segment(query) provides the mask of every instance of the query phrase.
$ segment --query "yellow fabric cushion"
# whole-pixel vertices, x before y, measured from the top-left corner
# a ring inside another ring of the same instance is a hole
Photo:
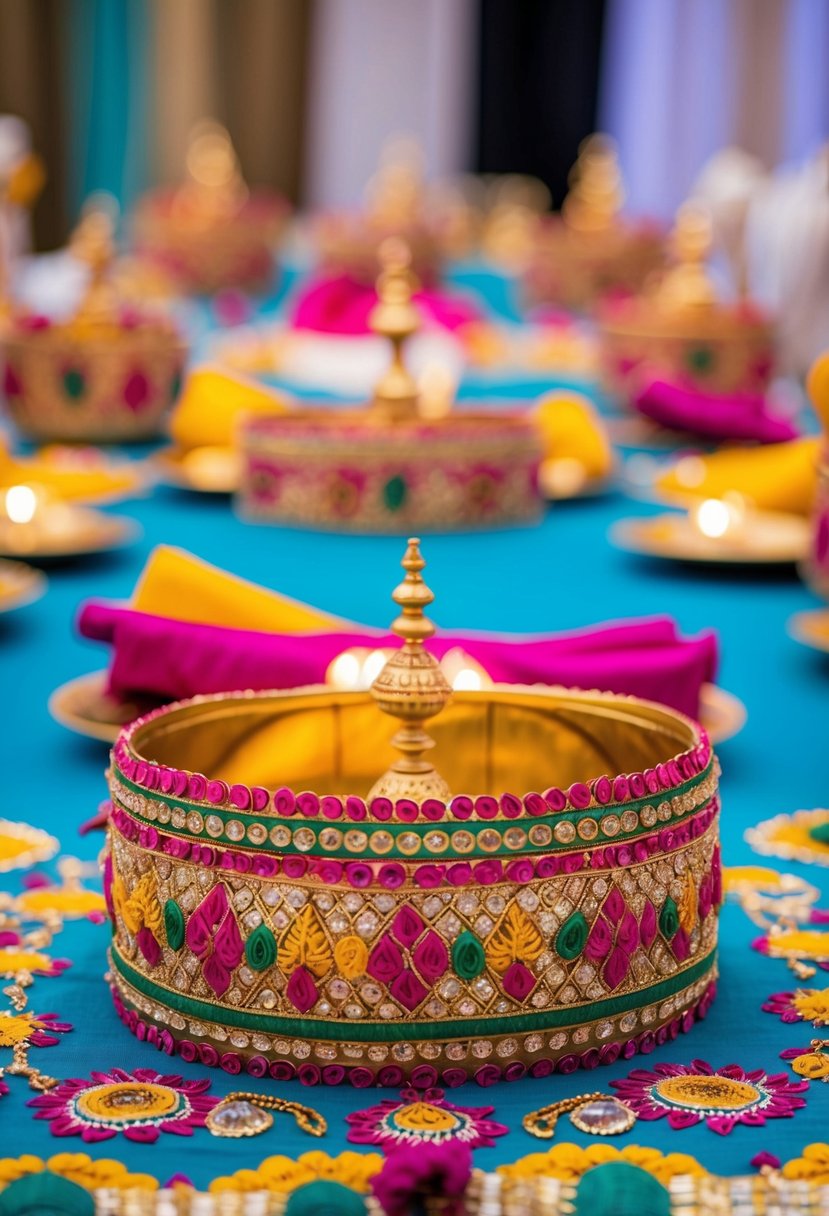
[[[195,623],[261,631],[308,633],[338,630],[347,624],[343,620],[228,573],[180,549],[163,545],[157,547],[150,556],[133,593],[132,608],[146,613]]]
[[[739,494],[759,509],[807,515],[811,512],[816,486],[816,468],[819,452],[820,440],[811,437],[753,448],[725,448],[707,456],[683,458],[657,480],[656,489],[673,498],[719,498],[730,492]]]
[[[542,435],[545,459],[550,460],[570,459],[582,464],[589,478],[606,476],[611,470],[613,463],[613,451],[603,423],[593,405],[586,397],[574,392],[562,391],[552,393],[540,399],[535,408],[535,418]]]
[[[291,404],[288,398],[247,378],[211,367],[195,368],[188,376],[169,423],[170,434],[178,448],[187,451],[201,446],[233,447],[238,419],[244,414],[276,414],[285,412]]]

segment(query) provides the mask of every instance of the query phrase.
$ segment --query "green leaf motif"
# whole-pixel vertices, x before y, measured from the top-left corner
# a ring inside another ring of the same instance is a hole
[[[266,924],[262,923],[252,932],[245,945],[245,953],[248,964],[254,971],[264,971],[275,963],[277,956],[277,947],[275,937]]]
[[[82,371],[76,368],[68,368],[63,374],[63,384],[66,395],[72,400],[76,401],[84,395],[86,388],[86,384],[85,377]]]
[[[470,980],[481,974],[485,967],[485,952],[482,944],[474,934],[467,930],[460,934],[452,948],[452,961],[455,972],[461,979]]]
[[[405,503],[408,493],[408,488],[404,478],[400,475],[396,475],[389,479],[383,487],[383,496],[385,504],[389,510],[393,512],[399,510]]]
[[[666,899],[660,914],[659,923],[660,930],[665,938],[670,941],[676,934],[679,928],[679,916],[677,906],[674,900],[670,896]]]
[[[555,947],[560,957],[571,961],[583,951],[588,935],[588,925],[582,913],[576,910],[561,927],[555,939]]]
[[[185,933],[185,920],[181,909],[174,899],[168,899],[164,906],[164,920],[167,942],[171,949],[178,952],[184,943]]]

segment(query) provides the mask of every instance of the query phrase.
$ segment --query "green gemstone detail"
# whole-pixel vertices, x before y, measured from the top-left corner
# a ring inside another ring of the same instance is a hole
[[[268,926],[262,923],[252,932],[245,945],[245,953],[248,964],[254,971],[263,971],[270,967],[276,962],[277,954],[277,946],[275,938]]]
[[[669,1216],[671,1208],[669,1192],[649,1173],[637,1166],[624,1162],[608,1162],[596,1166],[585,1173],[579,1183],[575,1201],[575,1216],[592,1216],[596,1213],[611,1212],[616,1216]]]
[[[63,375],[63,384],[66,395],[73,400],[78,400],[84,395],[86,388],[86,383],[84,373],[77,369],[67,369]]]
[[[677,906],[674,900],[669,896],[665,902],[661,911],[659,921],[660,931],[667,940],[671,940],[676,934],[679,928],[679,918]]]
[[[185,933],[185,923],[183,914],[180,907],[173,899],[168,899],[164,906],[164,919],[167,942],[171,949],[175,951],[179,951],[184,943]]]
[[[829,821],[815,825],[809,831],[809,837],[817,843],[825,846],[829,846]]]
[[[710,348],[704,347],[700,347],[689,350],[687,358],[690,369],[696,372],[703,373],[710,371],[714,363],[714,353]]]
[[[172,379],[170,389],[170,401],[175,402],[178,398],[181,392],[182,386],[182,373],[177,370]]]
[[[405,503],[408,493],[408,488],[406,482],[402,476],[396,475],[389,480],[383,487],[383,496],[386,507],[393,512],[399,510]]]
[[[467,930],[460,934],[452,948],[452,961],[455,972],[461,979],[470,980],[481,974],[485,967],[485,955],[483,946],[477,937],[471,932]]]
[[[568,919],[560,929],[555,940],[555,947],[560,957],[569,960],[573,959],[581,953],[586,943],[588,935],[588,926],[582,912],[576,911]]]

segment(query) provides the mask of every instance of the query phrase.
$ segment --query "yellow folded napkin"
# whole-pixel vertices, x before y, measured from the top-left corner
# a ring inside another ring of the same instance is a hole
[[[739,494],[758,509],[807,515],[811,512],[816,486],[816,470],[820,440],[810,437],[751,448],[724,448],[710,455],[684,457],[656,481],[656,488],[670,498],[720,498],[729,493]]]
[[[131,605],[137,611],[193,623],[262,631],[309,633],[337,630],[348,622],[228,573],[180,549],[163,545],[152,552],[135,588]]]
[[[232,447],[239,418],[244,414],[276,414],[285,412],[291,405],[289,398],[242,376],[208,366],[194,369],[188,376],[169,423],[169,430],[177,448],[186,451],[205,446]]]
[[[541,398],[535,407],[534,415],[542,436],[545,460],[571,460],[582,465],[588,478],[605,477],[613,467],[613,451],[603,422],[589,399],[575,392],[558,391]]]
[[[0,441],[0,487],[24,483],[40,486],[57,498],[67,501],[94,502],[127,495],[140,490],[142,486],[142,475],[138,466],[131,468],[126,461],[117,466],[93,449],[71,449],[58,445],[44,447],[31,457],[14,456]]]

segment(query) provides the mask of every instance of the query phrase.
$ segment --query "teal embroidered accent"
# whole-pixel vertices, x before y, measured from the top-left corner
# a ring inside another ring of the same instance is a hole
[[[167,942],[172,950],[179,951],[184,943],[185,933],[185,923],[183,914],[180,907],[173,899],[168,899],[164,906],[164,919]]]
[[[817,843],[824,845],[829,845],[829,822],[824,822],[816,825],[809,830],[809,837]]]
[[[391,512],[396,512],[404,505],[408,495],[408,488],[403,476],[397,475],[386,482],[383,488],[383,498],[386,506]]]
[[[94,1216],[95,1205],[92,1194],[84,1188],[48,1170],[29,1175],[14,1180],[0,1192],[0,1216]]]
[[[270,967],[276,962],[277,954],[277,944],[273,934],[266,924],[262,923],[252,932],[245,945],[245,953],[248,964],[254,971],[263,971]]]
[[[690,369],[695,372],[700,373],[706,373],[710,371],[714,365],[715,359],[713,350],[707,347],[699,347],[690,349],[687,355],[687,362]]]
[[[689,986],[715,968],[716,950],[671,978],[645,989],[581,1006],[520,1015],[413,1024],[405,1019],[381,1024],[355,1022],[348,1026],[348,1041],[363,1042],[411,1041],[414,1029],[418,1040],[440,1040],[503,1033],[524,1033],[551,1028],[565,1028],[583,1025],[587,1011],[591,1021],[607,1018],[663,1000]],[[111,951],[112,965],[136,991],[158,1003],[195,1019],[226,1024],[231,1013],[235,1028],[279,1035],[334,1041],[342,1037],[343,1025],[328,1018],[305,1018],[253,1013],[194,998],[160,985],[133,969],[122,957],[114,944]]]
[[[669,895],[666,899],[660,914],[659,923],[660,930],[667,941],[670,940],[677,934],[679,927],[679,918],[677,906],[674,900]]]
[[[571,960],[577,957],[583,950],[587,940],[589,930],[585,917],[580,911],[575,911],[561,927],[555,939],[555,947],[559,955],[566,960]]]
[[[66,395],[73,401],[79,400],[84,394],[86,390],[86,381],[83,372],[78,369],[70,368],[63,373],[63,384]]]
[[[452,964],[457,975],[464,980],[470,980],[481,974],[486,964],[484,949],[478,938],[471,931],[467,930],[459,935],[452,948]]]
[[[623,1161],[603,1163],[588,1170],[580,1180],[575,1200],[575,1216],[592,1216],[596,1213],[612,1213],[616,1216],[669,1216],[671,1205],[669,1192],[656,1178],[639,1167]]]

